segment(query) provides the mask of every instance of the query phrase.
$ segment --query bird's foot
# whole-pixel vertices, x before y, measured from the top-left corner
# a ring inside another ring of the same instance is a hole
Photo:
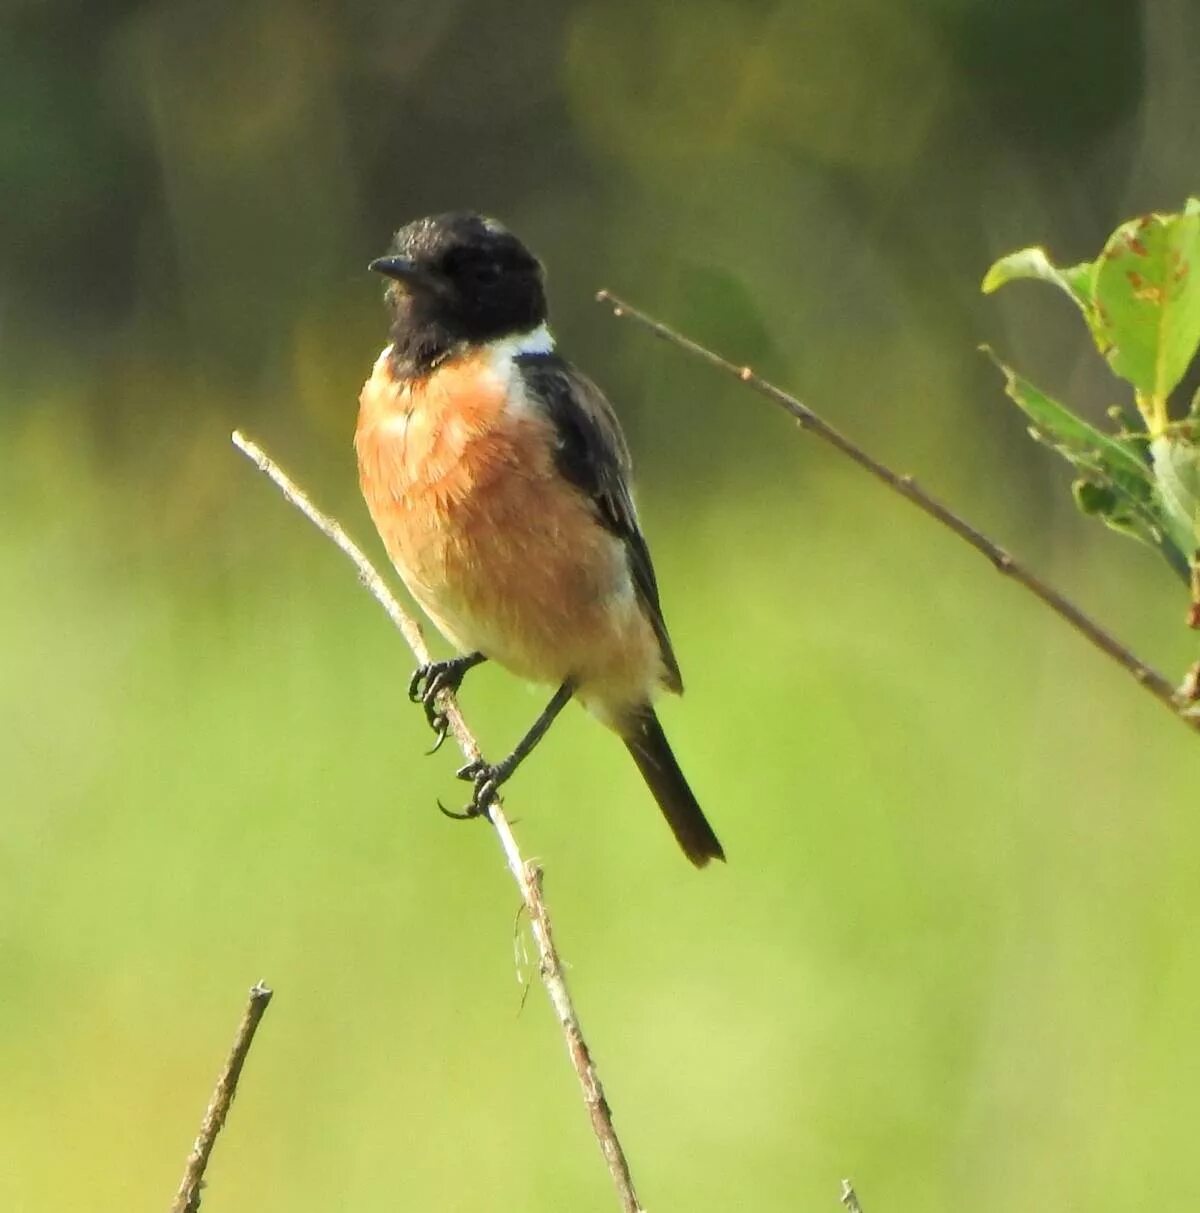
[[[467,820],[479,816],[486,816],[489,808],[496,801],[500,787],[512,774],[516,764],[510,763],[507,759],[497,764],[491,764],[481,759],[466,764],[455,773],[457,777],[475,786],[470,802],[460,811],[456,812],[448,809],[439,801],[438,806],[444,815],[459,820]]]
[[[422,704],[429,725],[436,735],[436,740],[429,754],[436,753],[446,738],[449,726],[448,718],[438,705],[438,697],[443,690],[457,692],[467,672],[485,659],[480,653],[475,653],[442,661],[427,663],[417,667],[408,685],[408,696],[411,702]]]
[[[467,819],[481,815],[489,817],[489,810],[496,801],[500,787],[507,781],[543,737],[553,721],[574,693],[574,681],[568,678],[556,692],[549,703],[511,753],[498,763],[492,764],[481,759],[467,763],[456,772],[457,777],[475,785],[471,802],[460,812],[452,812],[439,802],[439,807],[445,815],[458,819]]]

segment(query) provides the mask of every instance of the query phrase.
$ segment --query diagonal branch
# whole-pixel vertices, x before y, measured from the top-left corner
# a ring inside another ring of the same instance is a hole
[[[952,510],[919,486],[911,476],[894,472],[790,394],[756,374],[750,367],[737,365],[628,304],[604,289],[597,293],[597,301],[610,306],[617,318],[627,317],[666,342],[736,378],[789,413],[803,429],[808,430],[974,548],[991,562],[997,571],[1018,583],[1122,668],[1168,710],[1191,728],[1200,732],[1200,717],[1177,701],[1171,682],[1143,661],[1091,617]]]
[[[624,1151],[613,1124],[611,1112],[566,984],[563,964],[554,943],[551,922],[542,891],[542,870],[534,861],[524,860],[509,822],[499,802],[494,800],[486,810],[527,911],[540,960],[540,973],[561,1028],[570,1058],[579,1080],[594,1133],[607,1164],[624,1213],[642,1213]],[[298,509],[353,562],[361,580],[403,636],[420,664],[427,664],[430,658],[419,625],[405,612],[372,564],[336,521],[315,507],[303,491],[253,442],[235,430],[231,442],[274,482],[289,502]],[[449,731],[469,762],[481,759],[480,746],[466,724],[451,691],[444,689],[436,701],[449,723]]]
[[[171,1207],[171,1213],[196,1213],[200,1206],[204,1177],[216,1139],[223,1126],[237,1088],[241,1072],[259,1024],[272,996],[272,991],[259,981],[249,992],[249,1000],[237,1032],[231,1052],[219,1077],[185,1167],[185,1172]]]

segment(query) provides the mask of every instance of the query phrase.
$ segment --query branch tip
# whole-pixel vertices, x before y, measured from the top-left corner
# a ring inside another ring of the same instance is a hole
[[[184,1174],[171,1207],[171,1213],[198,1213],[205,1175],[217,1137],[223,1127],[238,1086],[242,1070],[260,1022],[272,996],[272,991],[260,980],[249,990],[249,999],[237,1031],[232,1049],[220,1074],[202,1120],[201,1126],[185,1165]]]

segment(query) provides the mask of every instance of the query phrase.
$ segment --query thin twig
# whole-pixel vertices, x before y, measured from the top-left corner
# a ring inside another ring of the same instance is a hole
[[[196,1213],[200,1206],[204,1175],[217,1137],[223,1126],[238,1085],[241,1072],[259,1024],[272,997],[272,991],[260,981],[249,991],[249,1000],[238,1029],[232,1049],[218,1080],[202,1121],[200,1130],[187,1160],[184,1175],[171,1207],[171,1213]]]
[[[843,1179],[840,1199],[845,1208],[848,1213],[864,1213],[855,1191],[849,1179]]]
[[[632,306],[604,289],[595,298],[611,307],[616,317],[628,317],[662,340],[731,375],[784,409],[805,429],[815,434],[877,479],[969,544],[991,562],[995,569],[1021,585],[1119,665],[1164,706],[1191,728],[1200,731],[1200,717],[1181,708],[1170,682],[1121,643],[1113,635],[976,528],[920,487],[911,476],[894,472],[790,394],[756,374],[750,367],[737,365]]]
[[[642,1213],[625,1154],[613,1124],[612,1116],[565,981],[563,966],[552,936],[551,922],[542,891],[542,873],[538,866],[524,860],[509,822],[499,802],[494,799],[486,810],[527,911],[540,960],[540,974],[560,1024],[571,1060],[577,1074],[594,1131],[625,1213]],[[369,560],[335,520],[316,508],[303,491],[253,442],[236,430],[232,436],[233,444],[276,484],[287,500],[298,509],[348,556],[358,570],[360,579],[404,637],[419,663],[426,664],[430,658],[419,625],[405,612]],[[449,722],[449,731],[469,762],[481,759],[480,746],[466,724],[451,691],[443,689],[436,704]]]

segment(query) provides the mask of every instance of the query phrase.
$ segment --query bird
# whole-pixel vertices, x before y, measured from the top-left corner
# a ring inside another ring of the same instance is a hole
[[[387,341],[362,389],[354,440],[361,491],[387,553],[409,592],[458,655],[417,667],[408,696],[422,703],[440,744],[448,725],[437,705],[443,687],[457,691],[468,671],[489,659],[526,681],[557,687],[547,706],[508,756],[498,763],[470,762],[457,773],[475,787],[464,816],[485,815],[500,788],[535,747],[572,698],[622,739],[687,858],[698,867],[726,856],[668,744],[653,704],[659,692],[682,693],[682,678],[662,611],[658,584],[632,496],[630,452],[615,412],[600,388],[559,353],[549,327],[544,267],[517,236],[496,220],[467,210],[422,217],[399,228],[388,251],[367,267],[388,279],[383,297],[391,316]]]

